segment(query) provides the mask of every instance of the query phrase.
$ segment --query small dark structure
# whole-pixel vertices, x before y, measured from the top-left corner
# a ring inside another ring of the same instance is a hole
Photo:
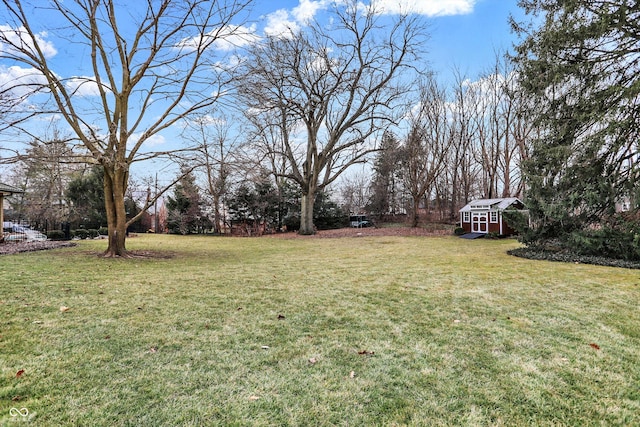
[[[501,236],[507,236],[512,235],[516,232],[507,222],[502,214],[506,210],[516,210],[526,212],[524,204],[517,198],[497,198],[495,199],[481,199],[472,201],[465,206],[460,211],[460,223],[465,233],[470,233],[483,234],[494,233]]]

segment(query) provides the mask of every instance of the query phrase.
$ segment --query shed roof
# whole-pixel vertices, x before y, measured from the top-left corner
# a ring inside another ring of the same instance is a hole
[[[460,212],[470,211],[473,209],[478,209],[485,206],[492,210],[504,210],[513,205],[517,203],[520,205],[524,205],[518,198],[512,197],[510,198],[479,199],[470,202],[461,209],[460,208]]]
[[[0,193],[3,195],[10,195],[16,193],[21,193],[25,192],[16,187],[11,186],[0,182]]]

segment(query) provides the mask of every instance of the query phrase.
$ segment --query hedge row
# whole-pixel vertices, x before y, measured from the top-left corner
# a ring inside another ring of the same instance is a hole
[[[640,262],[617,259],[599,256],[591,256],[578,254],[567,251],[550,251],[525,247],[510,250],[506,252],[511,255],[527,259],[553,261],[569,263],[577,263],[616,267],[635,269],[640,269]]]
[[[103,227],[99,229],[83,229],[69,230],[70,238],[87,239],[91,239],[99,237],[101,235],[107,235],[109,230],[105,227]],[[65,240],[66,236],[65,232],[62,230],[53,230],[46,233],[48,239],[53,240]]]

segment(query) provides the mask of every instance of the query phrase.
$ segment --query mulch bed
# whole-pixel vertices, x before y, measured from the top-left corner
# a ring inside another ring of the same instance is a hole
[[[0,246],[0,255],[7,255],[25,252],[30,252],[76,246],[76,243],[67,241],[39,241],[35,242],[1,243]]]
[[[353,238],[377,236],[444,236],[453,234],[451,230],[432,230],[421,227],[414,228],[408,227],[382,227],[378,228],[371,227],[367,228],[345,228],[330,230],[320,230],[312,235],[301,235],[296,232],[292,232],[271,234],[267,234],[262,237],[292,239],[343,238]]]

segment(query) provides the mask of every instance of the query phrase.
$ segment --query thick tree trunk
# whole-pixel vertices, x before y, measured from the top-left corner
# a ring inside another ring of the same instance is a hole
[[[219,204],[220,204],[220,197],[218,194],[214,194],[213,198],[214,216],[213,227],[214,225],[214,233],[216,234],[220,234],[222,233],[221,216]]]
[[[412,213],[411,220],[411,227],[415,228],[418,227],[419,221],[419,206],[420,198],[415,198],[414,196],[413,203]]]
[[[313,209],[315,197],[315,191],[310,191],[306,193],[303,193],[301,203],[301,213],[299,234],[304,235],[310,235],[315,234],[315,228],[313,222]]]
[[[105,205],[108,227],[108,247],[104,254],[107,257],[127,257],[128,253],[125,245],[127,221],[126,217],[125,198],[128,176],[127,172],[123,170],[113,170],[105,166],[104,183]]]

